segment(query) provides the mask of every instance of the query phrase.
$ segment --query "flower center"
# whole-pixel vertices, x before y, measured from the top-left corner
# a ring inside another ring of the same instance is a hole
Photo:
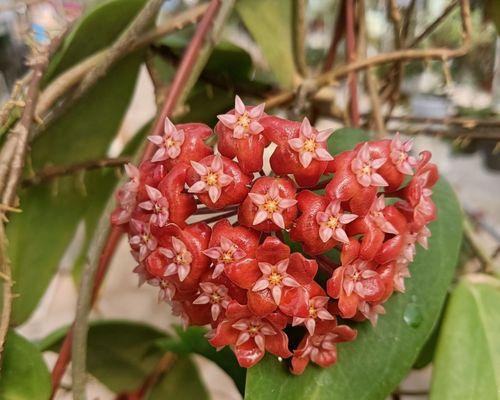
[[[358,271],[356,272],[352,275],[352,279],[353,281],[357,281],[360,277],[361,273]]]
[[[177,142],[173,139],[171,138],[173,137],[168,137],[166,138],[165,139],[165,146],[169,148],[170,147],[171,147],[175,146]]]
[[[222,299],[222,297],[219,293],[215,292],[216,293],[212,293],[210,297],[211,298],[211,302],[216,304],[220,302]]]
[[[397,162],[399,164],[403,163],[407,158],[409,156],[404,152],[399,152],[399,154]]]
[[[311,138],[304,141],[303,150],[307,152],[314,152],[317,146],[317,144],[315,140]]]
[[[371,168],[370,164],[366,164],[366,162],[361,169],[360,172],[360,173],[364,175],[370,175],[371,173]]]
[[[248,333],[252,336],[254,336],[258,334],[260,329],[260,325],[259,324],[251,323],[248,329]]]
[[[189,265],[191,261],[190,260],[190,253],[186,251],[182,251],[182,252],[177,254],[174,259],[174,262],[178,265]]]
[[[207,185],[212,186],[217,185],[218,181],[218,174],[214,172],[209,172],[204,178],[205,181]]]
[[[278,209],[278,204],[279,204],[278,200],[272,199],[268,199],[264,204],[263,206],[264,210],[271,214],[277,211]]]
[[[283,276],[280,274],[276,272],[273,272],[269,275],[268,280],[270,284],[270,285],[274,286],[278,285],[282,282]]]
[[[246,129],[248,128],[251,122],[251,120],[246,111],[245,112],[245,113],[238,118],[237,123],[239,125]]]
[[[330,216],[326,224],[328,228],[335,229],[337,226],[338,222],[338,218],[334,216]]]
[[[317,309],[313,306],[311,305],[309,308],[309,316],[312,318],[316,319],[317,317]]]
[[[220,259],[223,263],[230,263],[234,261],[232,254],[233,252],[230,250],[224,253],[223,253]]]

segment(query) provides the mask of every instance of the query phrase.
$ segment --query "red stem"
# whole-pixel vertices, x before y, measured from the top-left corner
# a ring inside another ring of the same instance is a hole
[[[345,1],[343,1],[340,6],[340,8],[333,29],[333,35],[332,39],[323,68],[323,73],[331,70],[334,64],[337,51],[338,45],[344,35],[344,31],[343,27],[345,18]]]
[[[345,0],[346,4],[346,51],[348,64],[356,61],[355,28],[354,0]],[[348,76],[348,83],[350,95],[350,106],[349,106],[352,125],[356,127],[359,126],[359,112],[358,105],[357,82],[357,72],[351,72]]]
[[[199,222],[211,223],[219,220],[222,218],[227,218],[233,216],[237,214],[237,210],[233,210],[222,214],[219,214],[209,218],[205,219]]]
[[[210,29],[220,5],[220,0],[211,0],[210,4],[198,25],[197,29],[186,50],[169,89],[167,95],[162,111],[156,122],[152,131],[154,135],[163,135],[164,119],[172,114],[184,87],[191,73],[201,47]],[[120,227],[113,226],[109,233],[100,258],[94,281],[92,303],[94,304],[100,288],[115,250],[123,232]],[[65,371],[71,357],[71,348],[73,328],[71,327],[61,347],[58,358],[52,372],[52,390],[51,399],[53,398],[60,384]],[[149,141],[141,160],[150,159],[156,147]]]

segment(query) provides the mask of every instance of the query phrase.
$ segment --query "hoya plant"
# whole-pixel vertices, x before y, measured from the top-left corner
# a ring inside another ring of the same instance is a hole
[[[19,82],[1,113],[0,189],[1,195],[0,253],[2,292],[0,399],[91,398],[91,381],[100,381],[116,399],[207,399],[211,392],[199,369],[209,361],[224,371],[244,399],[384,399],[407,394],[397,388],[411,370],[432,365],[431,399],[498,399],[500,306],[498,269],[483,250],[452,189],[432,159],[432,148],[416,152],[406,132],[390,133],[386,125],[397,100],[404,74],[403,63],[434,59],[446,63],[469,52],[472,33],[469,0],[454,2],[419,32],[411,30],[414,4],[388,3],[388,20],[394,24],[395,50],[367,57],[366,2],[346,0],[330,3],[326,20],[333,24],[331,46],[320,54],[308,46],[308,3],[301,0],[213,0],[157,17],[163,0],[109,0],[95,6],[48,43],[31,46],[27,74]],[[117,247],[123,240],[129,248],[129,279],[155,288],[158,301],[178,322],[165,331],[137,321],[89,318]],[[18,333],[37,308],[69,247],[74,254],[71,267],[78,298],[73,323],[35,341]],[[129,106],[140,68],[146,66],[156,93],[157,115],[131,138],[117,157],[108,156]],[[452,12],[460,16],[463,41],[456,49],[420,45]],[[326,107],[320,93],[345,81],[348,97],[343,104],[334,93]],[[469,274],[459,267],[465,258],[478,258],[482,268]],[[361,115],[358,104],[361,87],[368,93],[371,113]],[[82,225],[85,235],[77,251],[71,243]],[[246,46],[233,39],[235,30],[246,37]]]

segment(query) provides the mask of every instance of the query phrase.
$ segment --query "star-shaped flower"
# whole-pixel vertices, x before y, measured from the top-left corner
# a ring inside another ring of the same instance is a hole
[[[236,139],[242,139],[247,137],[250,135],[258,135],[264,130],[263,126],[258,122],[263,114],[265,105],[264,103],[249,109],[245,106],[240,97],[236,94],[235,101],[235,107],[234,114],[230,113],[218,115],[217,117],[225,127],[233,130],[232,137]]]
[[[145,185],[146,191],[150,200],[142,202],[137,205],[144,210],[151,212],[150,223],[155,226],[162,227],[168,222],[169,214],[169,204],[167,199],[159,190],[148,185]]]
[[[413,169],[418,163],[415,157],[408,155],[413,145],[413,140],[408,140],[403,142],[400,137],[399,133],[396,134],[390,145],[390,156],[391,160],[394,164],[399,172],[408,175],[413,175]]]
[[[179,239],[174,236],[173,235],[171,239],[172,243],[172,249],[163,248],[159,249],[160,253],[169,259],[169,263],[165,271],[165,276],[178,275],[180,282],[184,281],[191,269],[191,264],[193,260],[192,254],[187,250],[186,246],[183,241]]]
[[[191,160],[191,164],[193,168],[200,177],[200,180],[194,183],[189,189],[189,193],[201,193],[208,192],[211,201],[214,203],[219,199],[222,193],[222,188],[230,184],[234,180],[231,176],[224,173],[222,160],[220,156],[215,156],[209,168],[205,165]]]
[[[316,159],[322,161],[330,161],[334,159],[325,148],[320,146],[320,144],[326,145],[328,138],[333,133],[333,129],[329,129],[321,131],[316,134],[313,129],[308,119],[305,117],[300,127],[299,137],[288,140],[290,147],[295,151],[299,153],[299,160],[303,167],[306,168],[310,165],[313,159]]]
[[[231,300],[228,294],[228,288],[223,285],[218,285],[214,283],[210,282],[201,282],[199,285],[201,290],[201,294],[193,301],[193,304],[198,305],[207,304],[211,304],[210,310],[211,312],[212,320],[215,321],[218,319],[222,309],[227,309],[228,306]]]
[[[283,217],[283,211],[294,206],[298,202],[295,199],[281,198],[279,194],[279,186],[277,182],[273,182],[268,190],[267,194],[251,193],[248,194],[253,203],[259,207],[253,221],[253,225],[256,225],[268,219],[273,221],[276,225],[282,229],[285,229],[285,223]]]
[[[148,140],[159,147],[151,159],[152,162],[157,162],[164,161],[168,159],[174,159],[178,157],[181,151],[181,147],[185,140],[185,134],[183,130],[178,130],[169,118],[165,118],[164,135],[162,136],[158,135],[148,136]]]
[[[338,200],[333,200],[327,207],[324,212],[319,211],[316,215],[316,221],[319,225],[319,234],[322,241],[326,243],[332,237],[336,240],[343,243],[348,243],[349,241],[348,237],[343,227],[345,225],[355,220],[358,216],[355,214],[343,213],[341,210],[341,202]]]
[[[360,185],[364,187],[373,186],[387,186],[388,184],[382,176],[375,171],[382,166],[386,162],[387,158],[382,158],[372,159],[370,155],[369,144],[365,143],[360,149],[356,157],[352,160],[351,167],[354,174],[355,174]]]
[[[230,240],[223,236],[220,236],[220,246],[212,247],[203,251],[203,253],[214,260],[215,260],[213,273],[211,278],[217,278],[224,270],[224,265],[235,262],[242,259],[246,256],[245,252],[241,249],[234,243]]]

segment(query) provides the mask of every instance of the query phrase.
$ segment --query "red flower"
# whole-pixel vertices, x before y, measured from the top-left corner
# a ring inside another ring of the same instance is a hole
[[[247,185],[251,183],[251,178],[243,173],[236,163],[224,157],[211,155],[197,162],[193,161],[191,163],[192,167],[188,170],[187,181],[190,186],[189,193],[196,193],[201,202],[211,208],[217,209],[226,207],[228,205],[241,203],[248,193]]]
[[[355,340],[357,335],[357,331],[345,325],[338,325],[335,319],[327,321],[321,321],[317,326],[316,332],[313,334],[309,333],[303,338],[298,347],[293,353],[291,372],[296,375],[302,374],[309,363],[311,361],[325,368],[335,364],[337,360],[337,356],[336,343],[346,342]]]
[[[283,229],[289,228],[297,213],[295,195],[296,191],[292,182],[285,178],[260,177],[255,181],[250,192],[240,207],[238,217],[241,224],[260,231],[277,231]]]
[[[377,301],[381,299],[384,293],[384,288],[383,283],[379,275],[374,269],[374,264],[358,258],[360,245],[355,239],[351,239],[349,245],[345,245],[341,255],[342,266],[337,268],[327,283],[327,292],[333,298],[338,299],[338,306],[340,314],[343,318],[352,318],[356,313],[360,302],[365,301]]]
[[[259,242],[260,235],[257,232],[242,226],[233,227],[226,218],[214,224],[208,250],[207,248],[203,253],[212,259],[213,271],[212,275],[215,279],[223,273],[234,283],[244,289],[249,289],[258,278],[260,273],[255,255]]]
[[[314,186],[325,171],[329,161],[333,160],[327,149],[327,141],[333,130],[318,131],[310,125],[309,121],[306,117],[301,124],[296,122],[286,120],[276,117],[265,117],[262,122],[264,129],[264,135],[273,142],[277,144],[277,148],[273,153],[270,159],[271,167],[274,172],[279,175],[293,174],[299,186],[307,187]]]
[[[329,250],[339,243],[348,243],[348,238],[344,229],[345,225],[349,224],[357,218],[357,215],[342,211],[340,201],[336,200],[331,201],[327,198],[306,190],[299,193],[297,197],[299,210],[301,214],[292,228],[290,233],[291,239],[302,243],[306,252],[314,255],[323,253]]]
[[[202,275],[208,268],[209,260],[202,252],[207,248],[211,232],[209,226],[203,223],[199,223],[188,226],[183,230],[174,224],[169,224],[165,227],[161,228],[161,232],[158,236],[159,248],[146,259],[146,268],[151,275],[158,277],[165,277],[175,284],[176,288],[181,291],[190,291],[197,290],[199,280]]]
[[[263,150],[270,142],[262,135],[263,127],[260,122],[264,114],[264,104],[253,107],[246,107],[238,96],[235,97],[235,109],[230,111],[226,114],[218,116],[219,121],[215,127],[215,131],[218,136],[218,149],[221,154],[231,159],[236,157],[243,172],[249,174],[260,171],[263,164]]]
[[[287,358],[292,355],[288,348],[288,338],[283,330],[287,322],[287,318],[281,314],[277,312],[269,314],[264,317],[258,317],[253,314],[247,306],[232,302],[228,307],[226,313],[226,319],[217,326],[214,336],[210,339],[210,343],[215,347],[231,346],[236,356],[239,363],[242,367],[248,368],[254,365],[261,360],[266,351],[283,358]]]
[[[165,121],[164,136],[159,135],[149,136],[148,140],[155,144],[158,148],[150,161],[154,163],[162,163],[169,171],[175,165],[182,162],[187,163],[200,160],[213,152],[211,148],[205,144],[205,140],[209,138],[212,134],[212,130],[207,125],[199,123],[193,123],[174,125],[167,117]]]
[[[306,259],[299,253],[290,254],[290,248],[275,237],[267,237],[262,245],[258,248],[256,253],[259,267],[261,274],[248,292],[248,307],[256,314],[262,316],[269,314],[278,308],[286,315],[306,318],[309,314],[308,309],[309,298],[307,290],[304,286],[311,283],[317,271],[317,265],[316,261]]]

